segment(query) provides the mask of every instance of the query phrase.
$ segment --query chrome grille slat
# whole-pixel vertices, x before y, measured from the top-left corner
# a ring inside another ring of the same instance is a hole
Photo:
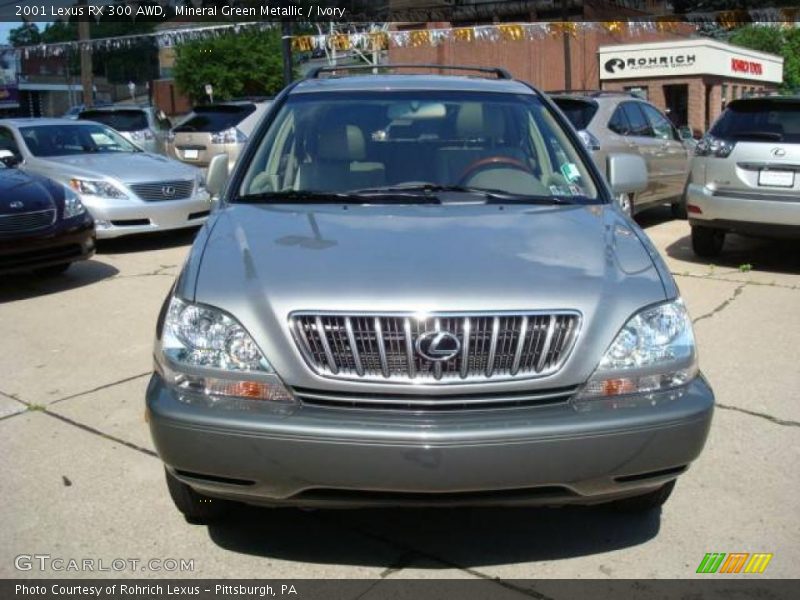
[[[164,201],[185,199],[190,197],[194,188],[195,180],[171,180],[169,181],[149,182],[129,185],[130,189],[141,199],[147,201]],[[165,193],[165,187],[174,190],[174,194],[170,195]]]
[[[581,319],[576,311],[561,310],[490,314],[439,314],[420,316],[409,314],[351,314],[298,312],[290,315],[290,327],[303,356],[314,371],[323,376],[341,379],[398,383],[466,383],[543,377],[557,372],[568,358],[577,340]],[[460,351],[447,361],[432,361],[420,354],[415,346],[419,337],[430,331],[447,331],[457,338],[461,345]]]

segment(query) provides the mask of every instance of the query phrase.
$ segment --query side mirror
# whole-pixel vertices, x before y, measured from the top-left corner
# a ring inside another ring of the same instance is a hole
[[[640,192],[646,189],[648,184],[648,174],[646,162],[642,157],[634,154],[610,154],[607,158],[607,174],[608,182],[614,195],[626,194]]]
[[[206,187],[212,197],[219,197],[223,190],[227,182],[229,175],[229,169],[228,164],[229,158],[227,153],[222,153],[214,156],[210,162],[207,170],[206,183]]]
[[[19,157],[11,151],[6,149],[0,149],[0,159],[7,168],[13,168],[17,166],[21,161]]]

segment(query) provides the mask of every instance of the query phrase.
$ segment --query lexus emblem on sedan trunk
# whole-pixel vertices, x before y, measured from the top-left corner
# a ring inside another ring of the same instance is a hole
[[[461,343],[455,335],[445,331],[432,331],[424,334],[419,337],[416,343],[416,349],[420,356],[432,361],[446,361],[451,359],[457,355],[461,350]]]

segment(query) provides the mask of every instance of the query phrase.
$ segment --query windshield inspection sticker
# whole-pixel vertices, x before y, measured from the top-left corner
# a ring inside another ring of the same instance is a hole
[[[568,182],[573,183],[579,180],[581,176],[579,171],[577,167],[574,163],[565,163],[561,165],[561,172]]]

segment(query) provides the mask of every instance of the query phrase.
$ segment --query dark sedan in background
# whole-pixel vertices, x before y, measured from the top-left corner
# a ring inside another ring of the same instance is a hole
[[[7,150],[0,150],[0,277],[10,273],[32,270],[40,275],[55,275],[63,272],[75,261],[89,258],[95,251],[93,220],[74,192],[66,187],[44,177],[29,174],[15,169],[16,158]]]

